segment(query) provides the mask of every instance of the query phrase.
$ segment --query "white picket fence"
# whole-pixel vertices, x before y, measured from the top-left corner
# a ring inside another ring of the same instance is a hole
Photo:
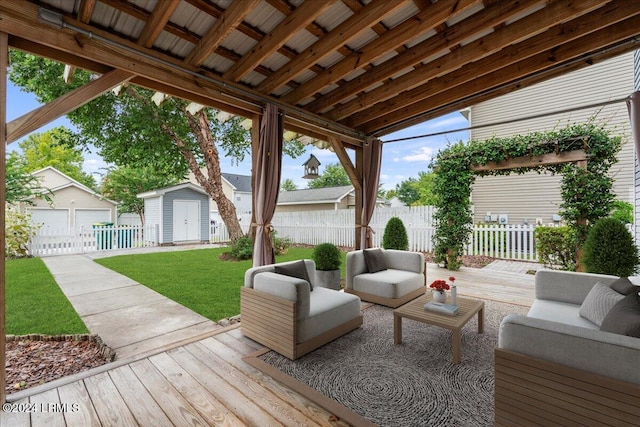
[[[135,226],[119,226],[92,228],[82,227],[75,230],[50,228],[50,227],[39,229],[29,244],[29,250],[32,255],[39,256],[70,254],[78,254],[99,251],[105,251],[143,247],[157,246],[159,241],[159,227],[156,225],[143,227]]]

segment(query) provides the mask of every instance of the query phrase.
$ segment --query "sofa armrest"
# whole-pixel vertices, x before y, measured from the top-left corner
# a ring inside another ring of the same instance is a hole
[[[310,302],[310,286],[308,282],[302,279],[266,271],[259,273],[254,276],[253,287],[256,291],[264,292],[277,297],[291,301],[296,302],[296,307],[297,311],[296,316],[297,319],[303,319],[309,316]]]
[[[345,289],[353,289],[353,281],[354,277],[360,274],[368,272],[364,258],[364,255],[362,250],[348,252],[346,255],[345,282]]]
[[[581,305],[593,286],[599,281],[609,285],[619,277],[609,275],[549,270],[541,270],[535,273],[535,298],[549,300]]]
[[[542,359],[640,385],[640,370],[638,366],[640,359],[640,339],[636,338],[539,319],[513,314],[504,318],[500,326],[498,343],[498,347]]]
[[[420,274],[423,274],[425,266],[424,257],[422,253],[388,249],[383,252],[387,263],[388,268],[399,270],[410,271]]]

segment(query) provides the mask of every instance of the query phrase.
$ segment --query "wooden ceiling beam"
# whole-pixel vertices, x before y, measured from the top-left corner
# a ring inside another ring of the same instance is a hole
[[[249,73],[266,58],[275,52],[286,43],[287,40],[314,20],[319,15],[337,0],[325,0],[321,2],[304,2],[292,13],[279,23],[273,31],[261,40],[245,55],[228,69],[223,73],[223,79],[236,82]]]
[[[476,3],[478,0],[441,0],[418,13],[404,22],[391,29],[385,34],[359,49],[334,65],[319,73],[303,85],[286,94],[281,98],[286,102],[295,104],[315,94],[324,87],[335,83],[350,73],[369,64],[392,49],[396,49],[412,39],[440,24],[450,17],[451,13],[457,13]],[[316,103],[316,109],[322,109]],[[314,102],[309,105],[314,107]]]
[[[363,172],[358,173],[356,169],[346,151],[344,146],[338,138],[333,137],[329,137],[328,141],[331,145],[341,164],[351,181],[354,188],[358,191],[362,190],[362,184],[361,173]]]
[[[495,3],[481,11],[439,32],[435,35],[411,47],[401,54],[394,57],[375,67],[367,73],[355,78],[339,88],[339,92],[335,90],[309,104],[308,108],[316,113],[325,112],[335,104],[376,84],[390,78],[400,70],[417,65],[421,62],[448,49],[450,50],[461,42],[472,37],[477,34],[482,33],[539,2],[539,0],[524,0]],[[361,103],[361,97],[367,96],[365,101],[374,97],[365,92],[355,100],[339,106],[327,114],[343,118],[342,111],[349,111],[354,108],[356,101]]]
[[[138,39],[138,44],[139,44],[147,48],[151,48],[163,30],[176,9],[180,3],[179,1],[165,1],[157,3],[149,19],[146,23]]]
[[[530,79],[540,82],[555,74],[551,71],[545,76],[535,80],[536,74],[545,75],[550,68],[568,66],[562,72],[592,63],[589,55],[584,52],[597,52],[603,49],[615,48],[617,44],[627,42],[635,37],[640,26],[640,13],[613,26],[604,27],[597,31],[586,34],[565,44],[555,46],[550,49],[531,57],[529,57],[481,76],[474,75],[470,79],[469,74],[476,74],[477,67],[472,64],[434,82],[440,89],[436,90],[434,85],[434,95],[387,115],[361,126],[361,131],[369,133],[378,133],[382,130],[404,121],[409,117],[419,116],[427,110],[438,110],[455,103],[460,100],[467,99],[462,105],[468,106],[473,102],[478,102],[472,97],[486,93],[497,96],[491,91],[513,83],[511,89],[522,86],[519,80],[526,81]],[[458,84],[456,80],[467,83]],[[636,42],[629,45],[637,46]],[[518,46],[513,46],[515,52]],[[625,49],[632,50],[633,46]]]
[[[98,97],[107,91],[129,80],[133,77],[132,73],[116,69],[105,74],[100,77],[85,84],[28,113],[17,118],[7,124],[7,144],[13,142],[18,139],[54,120],[74,110]]]
[[[81,0],[79,7],[77,16],[80,21],[85,23],[89,22],[94,11],[97,0]],[[64,69],[63,78],[66,83],[72,82],[76,69],[76,67],[67,64]]]
[[[385,0],[374,0],[359,11],[353,14],[325,36],[299,54],[296,58],[286,64],[260,83],[256,89],[264,93],[269,94],[303,72],[311,65],[318,62],[335,51],[336,47],[340,46],[381,20],[386,15],[398,9],[404,3]]]
[[[243,20],[259,2],[261,0],[234,0],[231,4],[222,14],[186,57],[185,63],[195,66],[200,66],[208,56],[215,52],[220,45]]]
[[[605,22],[611,24],[623,19],[635,8],[629,3],[621,9],[611,3],[600,10],[586,9],[592,12],[563,25],[556,24],[567,19],[575,13],[557,3],[524,18],[510,25],[504,26],[481,39],[461,47],[445,57],[438,59],[437,67],[427,65],[420,69],[402,76],[388,84],[394,87],[395,95],[382,95],[377,89],[362,96],[372,100],[377,95],[390,99],[379,103],[363,102],[357,113],[353,111],[356,107],[350,103],[340,107],[341,113],[328,114],[329,118],[337,115],[342,116],[351,111],[349,119],[344,121],[355,127],[419,101],[423,98],[434,95],[434,86],[430,81],[438,77],[450,74],[463,67],[473,73],[474,78],[495,69],[496,63],[505,66],[596,30]],[[510,47],[518,41],[524,39],[529,33],[529,28],[534,25],[542,31],[548,29],[545,33],[536,35],[517,44],[518,48]],[[607,20],[601,20],[601,15],[607,15]],[[401,90],[405,87],[416,87],[410,90]],[[586,2],[580,4],[587,6]]]

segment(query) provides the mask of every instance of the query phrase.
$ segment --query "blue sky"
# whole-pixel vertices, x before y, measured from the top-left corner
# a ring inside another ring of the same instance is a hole
[[[396,184],[411,177],[417,177],[420,171],[427,171],[431,157],[450,142],[468,139],[468,131],[411,140],[384,144],[380,181],[387,190],[394,188]],[[283,158],[282,180],[289,178],[295,182],[298,188],[306,188],[307,180],[301,178],[303,174],[303,164],[312,152],[321,162],[321,173],[326,165],[339,162],[336,155],[330,151],[309,146],[304,155],[295,159],[288,157]],[[383,141],[467,127],[468,123],[461,113],[455,112],[383,137]],[[7,119],[10,121],[38,107],[38,103],[32,94],[23,92],[8,81],[7,96]],[[97,152],[84,153],[84,170],[99,177],[107,165]],[[228,158],[221,158],[221,170],[225,172],[250,175],[250,159],[245,159],[241,164],[235,164]],[[65,117],[54,121],[35,132],[43,132],[54,127],[63,126],[74,128]],[[18,141],[8,145],[8,151],[18,150]]]

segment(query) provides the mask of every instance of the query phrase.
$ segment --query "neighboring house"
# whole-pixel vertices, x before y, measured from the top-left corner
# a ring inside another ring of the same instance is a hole
[[[158,225],[159,231],[158,244],[162,245],[192,242],[208,242],[210,238],[209,201],[208,195],[201,187],[190,182],[138,194],[138,197],[144,200],[145,226]]]
[[[251,214],[252,210],[252,196],[251,175],[242,175],[227,173],[222,173],[222,180],[223,192],[228,199],[232,201],[236,209],[238,216],[246,214]],[[210,221],[217,223],[222,222],[216,202],[210,199]],[[189,182],[199,186],[192,172],[189,175]]]
[[[276,208],[276,212],[308,211],[317,210],[333,210],[354,208],[355,204],[355,194],[353,186],[328,187],[315,189],[305,189],[286,191],[280,191],[278,198],[278,202]]]
[[[470,111],[470,126],[474,127],[563,110],[625,98],[634,91],[634,76],[633,51],[591,66],[499,97],[473,106]],[[472,192],[472,200],[474,208],[474,223],[484,222],[486,217],[502,223],[521,224],[527,222],[533,225],[539,218],[543,224],[559,222],[560,188],[561,176],[533,172],[520,175],[477,177]],[[505,137],[537,131],[545,131],[562,128],[572,123],[585,123],[595,116],[595,123],[604,124],[613,134],[623,136],[623,145],[618,157],[618,162],[609,171],[614,178],[614,190],[618,199],[632,203],[634,199],[634,149],[630,134],[629,116],[624,102],[618,102],[614,104],[480,128],[471,130],[471,139],[482,140],[492,137]]]
[[[51,191],[52,205],[45,200],[39,199],[32,199],[34,205],[25,207],[31,215],[32,223],[41,225],[41,231],[50,234],[68,234],[71,230],[83,228],[90,229],[94,223],[103,222],[115,222],[117,215],[117,202],[108,199],[53,167],[49,166],[31,173],[39,179],[42,187]]]

